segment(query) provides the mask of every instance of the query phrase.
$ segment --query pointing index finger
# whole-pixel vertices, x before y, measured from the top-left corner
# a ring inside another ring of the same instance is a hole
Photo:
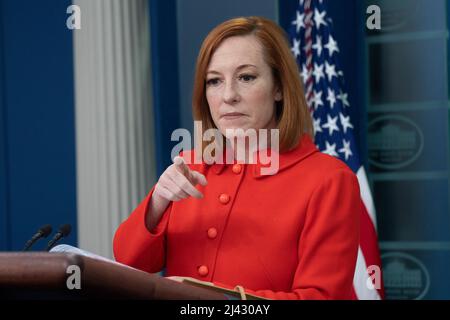
[[[190,170],[188,166],[185,163],[183,158],[179,156],[176,156],[173,161],[176,166],[177,170],[185,176],[189,178],[189,174]]]

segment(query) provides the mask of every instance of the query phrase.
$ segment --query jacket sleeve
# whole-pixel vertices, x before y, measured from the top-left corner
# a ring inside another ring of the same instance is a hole
[[[115,234],[113,242],[113,250],[116,261],[147,272],[152,273],[161,271],[165,264],[166,232],[170,213],[172,206],[172,201],[163,214],[160,220],[153,230],[149,231],[146,227],[145,222],[145,217],[154,189],[154,187],[147,196],[124,222],[120,225]]]
[[[354,297],[352,287],[353,280],[359,244],[359,222],[360,212],[363,208],[357,178],[350,170],[339,169],[328,176],[314,191],[308,205],[305,222],[299,238],[298,247],[298,265],[293,280],[291,291],[287,292],[277,292],[269,290],[244,290],[251,294],[272,299],[350,299]]]

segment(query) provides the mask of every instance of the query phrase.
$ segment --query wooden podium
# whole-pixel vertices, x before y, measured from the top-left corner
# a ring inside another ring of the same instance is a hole
[[[118,264],[71,253],[49,253],[45,252],[23,253],[0,253],[0,299],[133,299],[168,300],[223,300],[233,298],[222,293],[188,284],[167,279],[156,274],[151,274]],[[67,285],[67,279],[74,273],[68,272],[70,266],[78,266],[79,270],[81,289],[69,289]]]

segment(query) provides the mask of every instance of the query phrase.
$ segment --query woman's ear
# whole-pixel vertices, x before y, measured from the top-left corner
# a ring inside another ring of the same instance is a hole
[[[283,98],[283,96],[281,90],[277,89],[276,89],[274,97],[274,100],[277,101],[277,102],[282,100]]]

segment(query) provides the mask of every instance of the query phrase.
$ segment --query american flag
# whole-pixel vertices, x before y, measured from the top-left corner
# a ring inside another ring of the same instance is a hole
[[[338,45],[332,31],[332,20],[327,15],[326,5],[323,0],[299,0],[299,5],[289,31],[292,52],[296,58],[304,85],[306,99],[313,118],[315,141],[319,150],[342,160],[350,167],[357,176],[359,182],[364,209],[361,213],[360,236],[360,242],[355,273],[353,283],[354,297],[361,300],[374,299],[380,299],[384,298],[383,285],[379,288],[374,288],[372,280],[373,274],[372,267],[368,270],[368,266],[378,266],[381,271],[381,267],[376,228],[376,217],[375,210],[365,171],[359,160],[354,138],[354,128],[347,112],[349,106],[348,95],[345,91],[343,77],[343,72],[339,64],[338,57],[340,53]]]

